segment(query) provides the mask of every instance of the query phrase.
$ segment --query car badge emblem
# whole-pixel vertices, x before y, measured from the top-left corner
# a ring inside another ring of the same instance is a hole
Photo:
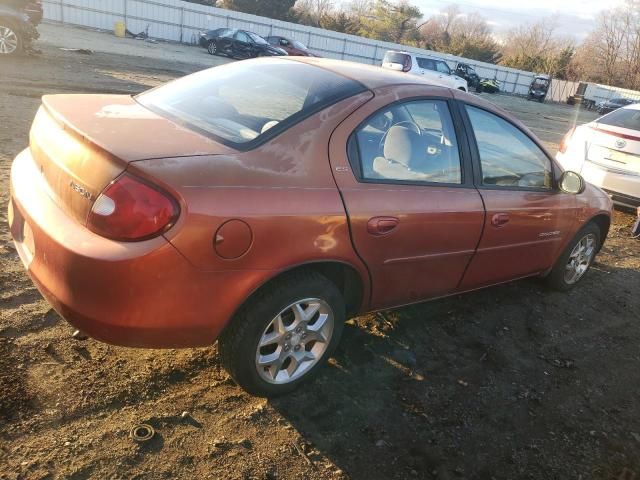
[[[622,149],[622,148],[626,147],[627,143],[625,140],[619,139],[620,140],[616,140],[615,144],[616,148]]]
[[[69,185],[72,189],[83,197],[89,200],[91,200],[92,196],[90,192],[84,187],[76,183],[72,180],[71,180]]]

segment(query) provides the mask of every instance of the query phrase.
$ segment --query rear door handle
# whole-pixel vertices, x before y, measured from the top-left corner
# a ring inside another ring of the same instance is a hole
[[[397,227],[399,223],[399,219],[394,217],[372,217],[367,223],[367,229],[368,233],[372,235],[377,236],[385,235],[391,232]]]
[[[491,220],[492,225],[496,227],[501,227],[508,223],[510,219],[509,214],[505,213],[498,213],[494,215],[493,216]]]

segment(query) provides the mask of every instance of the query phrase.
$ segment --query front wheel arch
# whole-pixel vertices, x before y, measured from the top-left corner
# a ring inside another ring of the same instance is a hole
[[[611,220],[609,216],[605,214],[600,214],[590,219],[588,223],[594,223],[600,230],[601,234],[600,238],[600,242],[598,252],[602,247],[607,237],[610,227]]]

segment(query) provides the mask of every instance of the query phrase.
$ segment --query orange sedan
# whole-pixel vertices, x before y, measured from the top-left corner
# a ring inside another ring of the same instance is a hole
[[[315,374],[337,346],[345,319],[356,314],[427,300],[530,276],[544,276],[557,289],[571,289],[585,274],[608,233],[612,203],[604,192],[585,183],[578,174],[563,171],[528,129],[509,115],[477,97],[383,69],[330,60],[308,59],[262,59],[239,62],[196,73],[135,97],[111,95],[46,95],[31,129],[30,146],[15,158],[11,174],[10,228],[19,254],[35,284],[63,318],[98,340],[132,347],[185,347],[210,345],[218,339],[222,361],[239,384],[256,395],[277,395],[288,391]]]

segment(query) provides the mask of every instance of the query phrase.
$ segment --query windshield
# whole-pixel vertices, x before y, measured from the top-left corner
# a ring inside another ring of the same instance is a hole
[[[265,45],[269,44],[268,43],[267,41],[258,35],[251,32],[247,32],[247,33],[255,43]]]
[[[137,96],[137,101],[151,110],[187,127],[212,136],[217,140],[234,147],[250,148],[251,144],[258,143],[265,134],[283,131],[292,124],[327,106],[364,90],[361,84],[323,69],[302,63],[278,60],[257,64],[238,62],[198,72]]]
[[[616,110],[610,113],[598,120],[598,123],[618,127],[636,130],[640,130],[640,110],[625,108]]]
[[[533,83],[533,88],[538,88],[543,89],[548,87],[548,81],[543,79],[536,79]]]

